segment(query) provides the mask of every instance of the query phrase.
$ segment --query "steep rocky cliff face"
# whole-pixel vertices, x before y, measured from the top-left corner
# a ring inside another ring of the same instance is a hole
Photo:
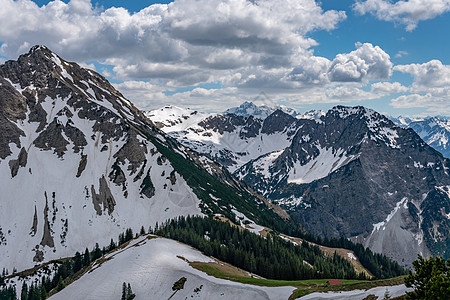
[[[385,254],[406,265],[410,265],[418,253],[448,255],[450,250],[448,232],[450,228],[450,201],[447,192],[450,186],[449,161],[423,141],[413,130],[400,128],[383,116],[371,110],[361,107],[346,107],[338,106],[327,112],[311,112],[295,118],[281,111],[275,111],[263,120],[227,114],[204,114],[167,107],[149,114],[150,118],[159,121],[162,129],[185,145],[207,155],[225,166],[237,176],[265,196],[286,209],[290,215],[314,234],[331,237],[344,236],[360,242],[374,250]],[[245,127],[254,121],[260,126]],[[251,133],[243,136],[242,131]]]
[[[164,134],[100,75],[61,58],[44,46],[36,46],[16,61],[9,61],[0,67],[0,178],[0,267],[21,270],[50,259],[73,255],[77,251],[83,251],[87,247],[91,249],[95,244],[106,245],[129,227],[136,231],[178,216],[220,213],[232,218],[236,210],[255,220],[263,213],[271,213],[262,199],[251,195],[251,190],[240,183],[213,161],[179,145]]]
[[[377,251],[409,266],[418,253],[448,255],[449,248],[450,202],[447,192],[450,185],[450,162],[429,146],[412,130],[399,128],[382,115],[362,107],[335,107],[318,121],[303,120],[296,124],[299,128],[288,147],[281,151],[270,153],[243,166],[236,173],[239,177],[253,186],[264,195],[283,206],[312,233],[332,237],[344,236],[358,241]]]

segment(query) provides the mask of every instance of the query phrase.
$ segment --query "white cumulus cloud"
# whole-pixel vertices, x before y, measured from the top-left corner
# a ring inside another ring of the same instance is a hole
[[[401,83],[397,82],[377,82],[371,85],[371,91],[375,93],[384,94],[401,93],[406,92],[410,89],[407,87],[402,85]]]
[[[392,107],[400,108],[425,107],[429,111],[440,114],[446,115],[450,115],[450,66],[442,64],[439,60],[432,60],[426,63],[420,64],[399,65],[394,67],[395,71],[412,74],[414,80],[409,90],[412,94],[401,96],[392,100],[391,103]]]
[[[392,72],[392,67],[393,65],[390,60],[390,56],[378,46],[374,46],[369,43],[364,43],[355,50],[347,54],[338,54],[331,64],[329,71],[329,76],[331,81],[346,82],[358,82],[364,80],[377,80],[388,79]]]
[[[399,65],[394,67],[394,70],[402,72],[411,74],[415,80],[413,84],[416,88],[423,87],[444,87],[450,85],[450,65],[443,65],[441,61],[437,60],[432,60],[426,63],[420,64]]]
[[[342,102],[348,102],[358,100],[367,100],[379,98],[379,95],[371,92],[365,91],[359,87],[345,86],[338,86],[336,87],[327,89],[326,94],[327,98],[339,100]]]
[[[402,23],[406,25],[406,30],[411,31],[415,29],[420,21],[428,20],[450,11],[450,0],[420,0],[398,1],[395,2],[386,0],[370,0],[362,1],[358,0],[353,6],[353,9],[358,13],[362,15],[370,13],[378,18],[378,19],[386,21],[393,21]]]
[[[215,76],[223,76],[220,71],[239,69],[285,67],[292,66],[292,58],[318,43],[304,35],[314,30],[333,30],[338,23],[346,18],[345,12],[331,10],[325,11],[313,0],[250,1],[246,0],[199,0],[194,3],[190,0],[177,0],[169,4],[157,4],[147,7],[136,13],[131,13],[125,9],[112,7],[104,11],[93,8],[90,0],[72,0],[66,4],[61,1],[51,1],[47,5],[40,7],[30,0],[0,0],[0,41],[4,43],[0,54],[13,58],[35,44],[43,44],[67,59],[80,61],[95,60],[105,60],[116,67],[114,71],[122,78],[143,78],[157,76],[169,80],[176,80],[180,76],[180,85],[187,84],[189,80],[183,79],[184,69],[191,69],[195,74],[204,72],[203,76],[197,75],[197,80],[206,80]],[[180,66],[182,70],[178,73],[171,70]]]

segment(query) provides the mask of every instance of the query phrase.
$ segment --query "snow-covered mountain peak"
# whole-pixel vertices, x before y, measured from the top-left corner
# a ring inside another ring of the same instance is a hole
[[[234,107],[226,110],[225,113],[229,114],[233,114],[246,117],[251,116],[263,120],[277,110],[280,110],[286,113],[295,117],[299,114],[293,109],[282,105],[272,105],[274,106],[263,105],[257,106],[252,102],[246,101],[238,107]]]
[[[199,112],[188,108],[183,108],[171,105],[167,105],[162,108],[150,111],[144,112],[147,118],[149,118],[157,127],[163,129],[165,133],[184,131],[198,123],[204,119],[211,115],[211,114]]]
[[[77,251],[92,247],[97,243],[104,245],[128,228],[138,231],[141,226],[148,227],[179,216],[219,213],[227,214],[231,209],[229,200],[224,200],[220,193],[227,187],[227,196],[234,197],[233,201],[257,202],[253,196],[244,199],[242,195],[248,191],[217,164],[170,139],[124,97],[101,75],[64,60],[45,47],[36,47],[16,61],[9,61],[0,66],[0,171],[0,189],[3,194],[0,205],[0,265],[5,268],[22,270],[48,260],[72,255]],[[176,107],[166,107],[167,111],[171,110],[174,118],[195,118],[196,114]],[[234,189],[229,187],[238,187],[239,193],[233,194]],[[195,174],[184,172],[195,168]],[[185,178],[198,178],[188,182]]]
[[[353,107],[347,106],[338,105],[329,110],[328,113],[331,114],[338,116],[342,119],[345,119],[349,117],[356,116],[361,117],[366,116],[364,117],[369,117],[375,114],[376,115],[378,116],[379,114],[373,110],[362,106],[357,106]]]
[[[390,118],[394,123],[404,128],[412,128],[424,141],[435,149],[440,152],[446,157],[450,158],[450,120],[446,117],[437,116],[433,117],[419,118],[406,118],[401,116],[397,118]]]
[[[366,138],[370,138],[371,140],[384,142],[387,145],[392,148],[398,148],[396,139],[398,138],[397,126],[393,122],[383,115],[371,109],[360,106],[353,107],[341,106],[337,106],[328,111],[326,118],[328,120],[342,120],[348,126],[352,125],[353,126],[363,126],[368,132],[363,136]]]
[[[306,112],[297,114],[295,117],[298,119],[303,119],[316,120],[320,120],[321,117],[326,115],[326,111],[320,110],[311,110]]]

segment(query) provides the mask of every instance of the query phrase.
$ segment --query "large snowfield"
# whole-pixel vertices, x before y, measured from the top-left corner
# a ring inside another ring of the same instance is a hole
[[[239,283],[213,277],[190,266],[188,262],[214,262],[212,258],[206,256],[189,246],[169,239],[152,237],[148,234],[132,241],[125,249],[119,249],[105,257],[106,261],[99,265],[95,265],[92,270],[50,298],[51,300],[84,299],[96,300],[105,299],[121,299],[123,282],[130,283],[133,292],[137,299],[231,299],[288,299],[296,287],[265,287]],[[300,299],[363,299],[369,295],[375,295],[382,300],[387,291],[391,297],[400,296],[411,290],[402,285],[397,286],[379,287],[365,291],[361,290],[342,292],[312,293]],[[187,279],[184,288],[176,292],[172,291],[173,284],[183,277]]]
[[[54,300],[61,299],[65,300],[70,299],[121,299],[123,282],[130,283],[132,290],[136,295],[136,299],[169,299],[174,292],[172,287],[176,281],[183,277],[187,279],[183,289],[179,290],[171,299],[288,299],[295,287],[264,287],[242,284],[212,277],[191,267],[183,258],[189,261],[209,262],[214,261],[191,247],[172,240],[161,238],[148,239],[144,236],[132,241],[124,250],[119,250],[106,256],[107,261],[50,298]]]

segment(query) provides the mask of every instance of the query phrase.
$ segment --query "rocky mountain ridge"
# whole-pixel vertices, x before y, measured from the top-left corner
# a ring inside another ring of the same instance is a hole
[[[269,209],[264,198],[252,195],[252,190],[238,181],[213,161],[180,145],[162,132],[100,75],[63,59],[44,46],[35,46],[26,54],[20,56],[17,61],[8,61],[0,67],[0,125],[3,129],[0,133],[0,189],[2,193],[0,205],[0,267],[22,270],[51,259],[70,256],[88,247],[92,249],[96,243],[104,245],[128,228],[138,232],[141,226],[148,227],[182,215],[221,214],[233,219],[237,212],[246,214],[249,219],[267,218],[273,220],[280,217]]]
[[[244,117],[231,114],[202,115],[197,112],[188,112],[178,119],[178,129],[167,123],[160,127],[186,146],[206,155],[222,164],[255,189],[287,210],[291,216],[316,235],[336,237],[344,236],[360,242],[374,250],[383,253],[408,266],[416,258],[417,253],[449,255],[449,238],[447,233],[450,228],[450,201],[447,193],[450,189],[449,162],[439,153],[427,145],[413,130],[400,128],[385,117],[371,110],[361,107],[349,107],[337,106],[318,118],[308,119],[297,119],[278,110],[262,121],[251,117]],[[179,130],[191,118],[191,113],[199,119]]]
[[[247,117],[253,116],[255,118],[263,120],[277,110],[281,110],[281,111],[294,117],[301,116],[293,109],[285,106],[277,105],[271,105],[273,106],[265,105],[256,105],[252,102],[248,101],[244,101],[239,107],[235,107],[227,109],[223,114],[232,114],[240,116]]]

